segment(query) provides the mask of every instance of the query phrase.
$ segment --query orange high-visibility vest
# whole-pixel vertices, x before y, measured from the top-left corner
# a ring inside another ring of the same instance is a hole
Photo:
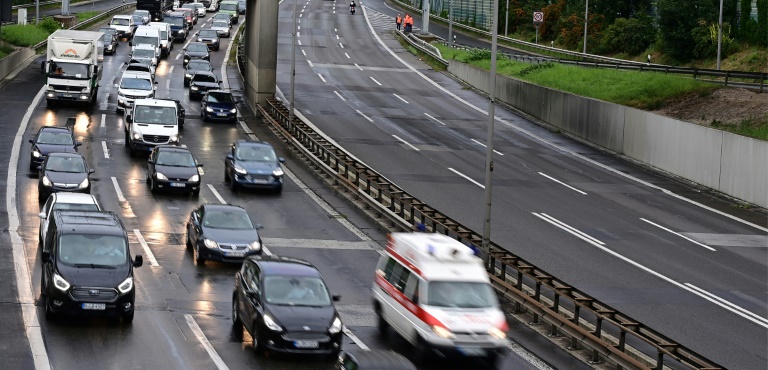
[[[396,23],[398,24],[402,23],[402,18],[399,16],[397,16],[396,19]]]

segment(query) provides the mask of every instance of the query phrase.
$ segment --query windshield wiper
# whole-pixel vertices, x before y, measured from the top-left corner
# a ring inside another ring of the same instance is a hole
[[[74,264],[75,267],[80,268],[86,267],[95,268],[115,269],[116,267],[111,265],[97,264],[89,263],[91,264],[85,263],[80,263],[78,264]]]
[[[157,163],[158,166],[176,167],[194,167],[192,166],[184,165],[174,164]]]

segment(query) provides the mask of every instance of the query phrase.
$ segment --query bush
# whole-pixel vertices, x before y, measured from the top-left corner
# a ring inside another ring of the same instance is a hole
[[[650,17],[642,14],[636,18],[619,18],[611,25],[607,28],[600,45],[600,51],[608,53],[612,53],[621,52],[630,55],[636,55],[646,50],[656,39],[656,30]]]
[[[61,28],[61,25],[57,22],[51,17],[47,17],[43,19],[42,19],[37,26],[45,31],[49,34],[50,34]]]
[[[0,59],[4,58],[6,56],[11,53],[14,49],[13,47],[2,42],[0,42]]]
[[[471,49],[464,54],[461,61],[466,63],[467,62],[488,59],[490,60],[491,56],[491,50],[485,49]]]

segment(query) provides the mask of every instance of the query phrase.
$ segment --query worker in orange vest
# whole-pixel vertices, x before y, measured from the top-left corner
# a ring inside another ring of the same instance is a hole
[[[396,17],[396,28],[399,32],[401,29],[401,25],[403,20],[400,14],[399,13]]]
[[[412,24],[413,20],[411,16],[407,14],[406,13],[405,20],[405,32],[411,32],[412,30]]]

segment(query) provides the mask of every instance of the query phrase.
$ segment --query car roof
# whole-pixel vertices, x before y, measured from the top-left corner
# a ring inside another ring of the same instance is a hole
[[[73,233],[73,232],[90,234],[99,233],[108,233],[114,235],[125,235],[125,230],[120,219],[115,213],[107,211],[60,210],[54,210],[54,218],[60,220],[62,227],[58,230],[63,233]],[[81,228],[73,228],[73,226],[81,226]]]
[[[272,255],[258,255],[254,256],[248,257],[249,260],[259,265],[261,268],[264,275],[278,275],[303,276],[322,277],[317,269],[317,268],[307,261],[291,257]]]
[[[154,148],[159,151],[166,151],[181,152],[190,153],[191,155],[191,151],[188,148],[172,145],[159,145]]]
[[[116,15],[112,17],[113,19],[117,18],[118,19],[132,19],[132,15]]]
[[[174,102],[162,99],[138,99],[134,101],[134,106],[139,105],[147,106],[168,107],[176,108],[176,103]]]
[[[211,93],[226,93],[232,95],[232,93],[231,92],[227,90],[216,89],[214,90],[209,90],[206,92]]]
[[[122,73],[121,80],[127,78],[148,79],[152,79],[151,73],[146,71],[127,70]]]
[[[212,71],[198,70],[194,72],[193,76],[194,78],[194,75],[199,75],[197,74],[204,75],[211,75],[215,77],[217,77],[215,73]]]
[[[53,193],[52,195],[54,198],[56,203],[79,204],[98,204],[94,196],[90,194],[78,193],[62,192],[57,193]]]
[[[53,152],[48,154],[48,158],[53,157],[54,157],[75,158],[73,157],[79,158],[85,161],[85,159],[81,154],[77,153],[71,153],[57,152]]]
[[[67,127],[55,126],[44,126],[39,129],[39,132],[46,131],[60,131],[64,132],[65,131],[68,133],[72,133],[72,132],[71,128]]]
[[[246,213],[245,209],[240,206],[231,204],[218,204],[208,203],[203,205],[203,208],[207,211],[211,210],[224,211],[240,211]]]
[[[271,148],[273,147],[270,143],[263,141],[251,141],[239,140],[234,143],[237,146],[267,146]]]

